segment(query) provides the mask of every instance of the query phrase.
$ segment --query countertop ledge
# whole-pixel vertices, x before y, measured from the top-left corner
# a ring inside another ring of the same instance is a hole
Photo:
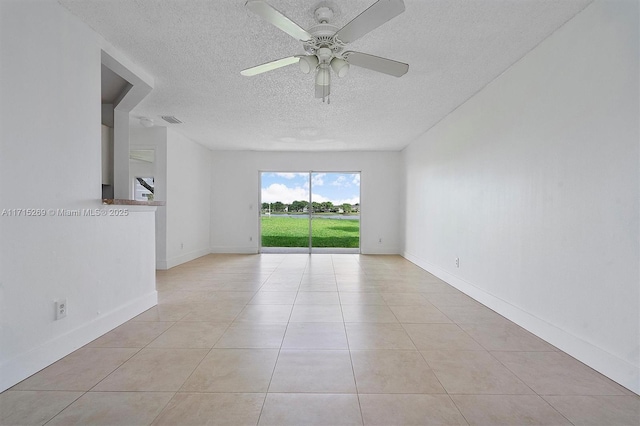
[[[102,199],[102,203],[106,205],[120,205],[143,206],[164,206],[166,202],[162,201],[142,201],[123,199]]]

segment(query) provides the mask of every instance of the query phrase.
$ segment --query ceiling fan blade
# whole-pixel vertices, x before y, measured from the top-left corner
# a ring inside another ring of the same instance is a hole
[[[312,35],[263,0],[248,0],[245,5],[250,10],[261,17],[263,19],[300,41],[307,41],[312,39]]]
[[[350,43],[354,41],[405,11],[405,6],[403,0],[379,0],[355,18],[336,33],[335,37],[344,43]]]
[[[409,66],[408,64],[392,60],[358,52],[350,52],[344,52],[344,56],[349,64],[356,66],[365,68],[397,77],[400,77],[408,72]]]
[[[273,70],[296,63],[299,61],[300,56],[293,56],[273,61],[253,67],[246,69],[241,71],[241,75],[246,76],[252,76]]]

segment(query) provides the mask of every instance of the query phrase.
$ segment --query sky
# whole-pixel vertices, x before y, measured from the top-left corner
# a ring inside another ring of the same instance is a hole
[[[335,205],[347,203],[354,205],[360,202],[360,173],[312,173],[312,193],[314,202],[320,202],[330,201]],[[261,202],[273,203],[279,201],[285,204],[289,204],[297,200],[309,201],[309,173],[285,173],[263,172],[261,176]]]

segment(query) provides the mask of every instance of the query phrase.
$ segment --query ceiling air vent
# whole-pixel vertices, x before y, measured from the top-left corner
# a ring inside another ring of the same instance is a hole
[[[161,116],[162,119],[167,122],[173,124],[181,124],[182,122],[174,116]]]

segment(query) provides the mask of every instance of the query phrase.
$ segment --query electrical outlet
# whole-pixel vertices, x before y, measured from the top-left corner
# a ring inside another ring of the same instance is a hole
[[[455,261],[456,268],[459,268],[460,262],[459,263],[459,258],[456,258]]]
[[[60,299],[55,302],[56,321],[57,320],[59,320],[67,316],[67,300],[65,299]]]

